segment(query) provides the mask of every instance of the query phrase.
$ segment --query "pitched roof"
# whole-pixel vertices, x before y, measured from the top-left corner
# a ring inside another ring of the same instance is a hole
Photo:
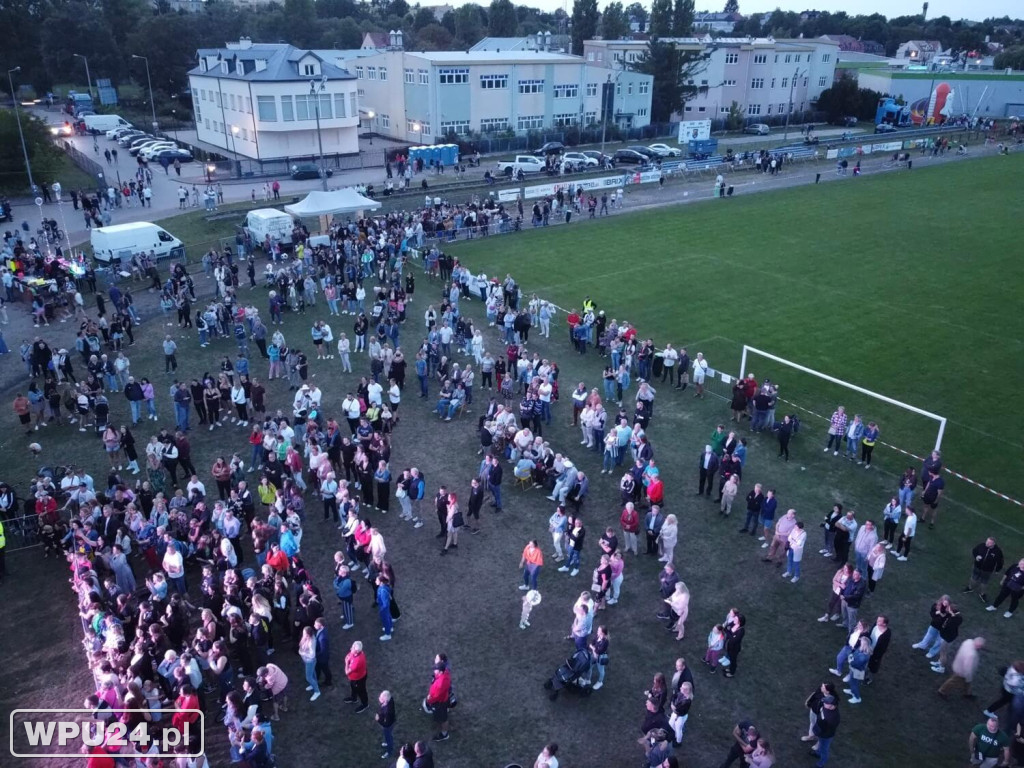
[[[230,79],[265,82],[307,80],[308,76],[299,74],[298,64],[304,57],[311,56],[319,61],[322,74],[331,79],[354,79],[354,75],[328,61],[315,51],[297,48],[286,44],[253,44],[246,48],[216,48],[198,49],[197,54],[202,63],[189,71],[189,75],[207,75]],[[203,61],[215,56],[220,61],[227,61],[227,72],[204,67]],[[266,68],[257,70],[256,65],[257,60],[266,62]],[[238,63],[242,63],[242,74],[238,72]]]
[[[389,34],[384,32],[367,32],[364,37],[363,46],[366,47],[368,41],[374,48],[385,48],[389,47],[390,41]]]

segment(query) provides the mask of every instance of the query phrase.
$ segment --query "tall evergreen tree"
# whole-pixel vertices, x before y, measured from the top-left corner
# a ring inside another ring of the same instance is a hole
[[[573,55],[583,55],[583,42],[596,36],[601,16],[597,4],[597,0],[574,0],[573,10],[571,19],[572,23],[571,31],[572,51]]]
[[[661,37],[670,37],[673,33],[673,11],[672,0],[653,0],[650,15],[649,32],[652,38]]]
[[[628,35],[630,30],[629,20],[621,2],[610,2],[601,14],[600,32],[603,39],[610,40],[622,39]]]
[[[518,19],[515,7],[510,0],[492,0],[489,11],[488,24],[488,35],[495,37],[510,37],[515,36],[518,30]]]
[[[694,17],[694,0],[675,0],[673,8],[672,19],[672,35],[676,37],[683,37],[691,34]]]
[[[671,42],[652,37],[648,44],[648,49],[642,60],[636,65],[635,70],[653,76],[651,116],[652,122],[667,122],[671,120],[674,113],[681,112],[685,101],[696,95],[701,89],[694,84],[699,74],[706,68],[710,53],[702,51],[683,50]]]

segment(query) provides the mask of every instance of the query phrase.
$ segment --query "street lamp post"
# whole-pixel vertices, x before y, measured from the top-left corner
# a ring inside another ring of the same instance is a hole
[[[324,160],[319,106],[320,100],[320,94],[325,90],[327,82],[327,78],[325,74],[319,81],[313,80],[310,81],[310,94],[314,100],[317,134],[319,150],[319,172],[322,182],[323,190],[327,191],[328,188],[326,170],[324,166]]]
[[[239,157],[237,151],[235,142],[240,130],[238,126],[233,125],[231,126],[232,146],[232,150],[235,157],[235,165],[238,171],[239,177],[241,179],[241,173]]]
[[[12,74],[16,72],[20,72],[21,67],[18,66],[8,71],[9,82],[19,133],[19,135],[31,191],[34,193],[36,189],[33,178],[21,122],[18,101],[14,88]]]
[[[418,122],[414,122],[412,126],[414,132],[417,132],[419,139],[419,144],[422,145],[422,128],[423,128],[422,124]]]
[[[142,59],[145,63],[149,96],[151,105],[152,125],[154,132],[156,132],[158,128],[158,124],[155,113],[155,102],[153,97],[153,93],[150,75],[150,70],[148,61],[148,57],[134,54],[132,54],[132,59]]]
[[[608,75],[605,91],[602,95],[602,101],[601,105],[602,115],[602,125],[601,154],[604,154],[606,134],[607,123],[609,115],[608,116],[605,102],[611,97],[606,97],[606,94],[610,94],[613,89],[607,86],[614,84],[625,70],[621,70],[613,78],[611,74]]]
[[[790,86],[789,99],[787,106],[787,110],[783,140],[786,141],[788,137],[788,131],[793,104],[793,93],[797,80],[801,73],[797,68]]]
[[[87,83],[89,91],[90,98],[94,97],[93,96],[93,90],[91,77],[88,64],[87,57],[81,54],[74,53],[73,57],[81,58],[84,62],[87,76]]]
[[[178,142],[176,127],[176,110],[172,108],[172,130],[174,134],[174,138],[176,143]]]

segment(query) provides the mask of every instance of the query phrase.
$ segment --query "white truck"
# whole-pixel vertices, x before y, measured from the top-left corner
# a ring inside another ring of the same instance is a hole
[[[525,173],[531,173],[542,172],[545,168],[545,164],[544,160],[532,155],[517,155],[514,160],[508,161],[500,161],[497,165],[497,171],[499,175],[514,176],[521,171]]]
[[[126,265],[136,253],[152,254],[158,259],[169,257],[174,258],[184,258],[186,249],[181,241],[156,224],[145,222],[126,223],[91,229],[91,244],[95,261],[109,264],[113,261],[119,261]]]
[[[266,241],[268,234],[272,242],[279,242],[283,248],[288,249],[292,246],[292,233],[295,226],[295,221],[291,215],[278,209],[269,208],[265,209],[257,209],[249,211],[240,227],[249,235],[256,246],[261,247]]]
[[[92,114],[82,118],[87,131],[92,134],[100,134],[118,128],[124,128],[131,127],[130,123],[118,115]]]

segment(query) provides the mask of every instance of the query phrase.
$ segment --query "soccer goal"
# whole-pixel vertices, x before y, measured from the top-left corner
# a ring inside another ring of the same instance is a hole
[[[895,407],[937,422],[937,432],[934,444],[934,450],[940,450],[947,423],[947,418],[843,380],[765,351],[747,345],[743,345],[740,369],[740,379],[747,375],[748,363],[752,356],[766,359],[780,365],[788,367],[867,397],[875,399]],[[817,413],[799,404],[780,399],[808,412],[826,419],[830,419],[830,413]],[[897,450],[903,450],[894,445],[880,441]]]

